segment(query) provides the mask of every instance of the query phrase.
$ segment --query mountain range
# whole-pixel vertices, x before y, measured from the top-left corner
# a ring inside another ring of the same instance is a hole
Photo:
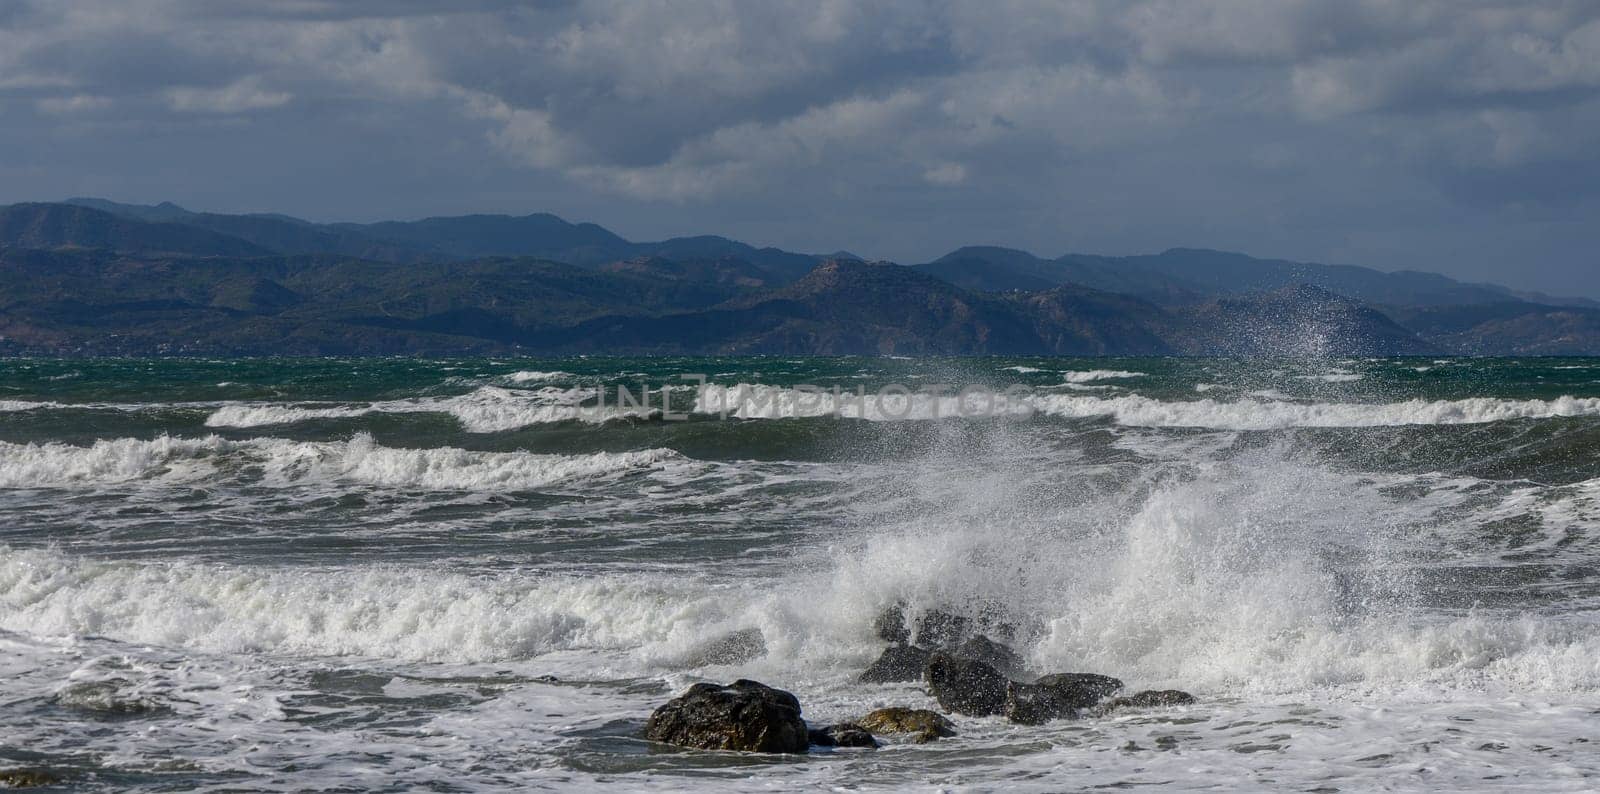
[[[848,253],[800,254],[709,235],[636,243],[592,223],[571,223],[553,215],[475,215],[363,224],[319,224],[277,214],[236,215],[193,212],[169,203],[133,206],[94,198],[0,206],[0,353],[63,355],[691,354],[1392,355],[1584,355],[1600,353],[1600,304],[1425,273],[1259,259],[1236,253],[1187,248],[1128,258],[1075,254],[1049,259],[999,247],[967,247],[916,266],[864,261]]]

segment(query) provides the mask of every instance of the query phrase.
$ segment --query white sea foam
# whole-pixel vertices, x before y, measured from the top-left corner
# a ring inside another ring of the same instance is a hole
[[[261,468],[267,483],[281,486],[314,482],[357,482],[380,486],[438,490],[501,491],[535,489],[566,481],[651,469],[686,460],[669,450],[655,449],[631,452],[565,455],[524,452],[482,452],[451,448],[406,449],[380,446],[364,433],[344,442],[300,442],[271,438],[230,441],[214,436],[198,439],[157,438],[101,440],[87,447],[64,444],[15,444],[0,442],[0,488],[97,487],[149,480],[162,482],[185,481],[215,474],[221,462]]]
[[[0,400],[0,412],[18,412],[65,407],[62,403],[43,401]]]
[[[723,414],[744,419],[768,419],[830,416],[878,421],[919,420],[967,416],[1024,415],[1029,412],[1026,405],[1003,394],[985,393],[962,396],[896,390],[892,391],[811,391],[756,384],[741,384],[734,386],[707,384],[699,389],[693,411],[699,414]]]
[[[1165,401],[1134,395],[1112,398],[1043,395],[1032,398],[1030,404],[1046,414],[1065,417],[1109,417],[1124,425],[1163,427],[1200,427],[1237,430],[1264,430],[1294,427],[1348,427],[1467,424],[1521,419],[1600,415],[1600,398],[1561,397],[1551,400],[1509,400],[1490,398],[1436,401],[1413,400],[1395,403],[1301,403],[1278,400],[1246,400],[1222,402],[1207,399],[1190,401]]]
[[[968,395],[890,392],[810,391],[758,384],[708,385],[700,390],[694,411],[705,414],[725,413],[738,418],[761,419],[833,416],[881,421],[918,420],[980,416],[1024,416],[1035,412],[1069,418],[1107,417],[1122,425],[1156,427],[1193,427],[1236,430],[1265,430],[1298,427],[1352,427],[1469,424],[1520,419],[1600,415],[1600,399],[1565,396],[1549,400],[1512,400],[1493,398],[1385,403],[1296,402],[1276,390],[1254,392],[1251,400],[1162,400],[1139,395],[1110,397],[1039,393],[1029,394],[991,393]]]
[[[547,387],[535,390],[483,386],[469,393],[449,397],[419,398],[377,402],[365,405],[323,405],[315,404],[237,403],[220,406],[206,420],[206,426],[247,428],[287,424],[315,419],[358,417],[375,413],[400,414],[423,413],[442,413],[451,415],[469,432],[485,433],[506,431],[533,425],[567,422],[599,423],[621,418],[650,416],[660,410],[660,394],[653,391],[647,407],[642,395],[634,391],[630,397],[636,404],[620,404],[614,391],[608,404],[592,402],[603,395],[593,388],[566,389]]]
[[[215,428],[232,427],[239,428],[262,427],[289,424],[318,419],[346,418],[364,415],[371,412],[371,408],[350,406],[316,407],[270,404],[232,404],[221,406],[207,417],[204,425]]]
[[[526,371],[517,371],[504,376],[507,381],[518,384],[549,381],[573,377],[571,373],[560,371],[543,371],[530,370]]]
[[[1070,371],[1063,373],[1064,381],[1068,383],[1085,383],[1102,380],[1123,379],[1144,377],[1146,373],[1118,370],[1090,370],[1088,371]]]
[[[191,479],[211,471],[200,459],[231,448],[230,443],[214,436],[201,439],[177,439],[165,437],[147,440],[129,438],[97,441],[86,447],[53,442],[44,444],[20,444],[0,442],[0,488],[32,488],[114,484],[160,476],[166,479]]]
[[[525,658],[559,649],[629,647],[669,636],[682,620],[693,618],[708,596],[691,585],[644,577],[589,579],[463,575],[422,568],[296,569],[235,567],[194,563],[141,563],[85,560],[46,550],[0,549],[0,627],[41,637],[101,635],[129,641],[217,652],[376,656],[415,660],[466,662]]]
[[[412,487],[436,490],[507,491],[533,489],[572,479],[617,474],[650,468],[680,458],[671,450],[659,449],[622,453],[597,453],[582,455],[539,454],[526,452],[481,452],[452,448],[407,449],[378,446],[368,434],[358,434],[348,442],[314,443],[280,441],[252,442],[263,455],[269,481],[284,483],[311,479],[352,481],[387,487]]]

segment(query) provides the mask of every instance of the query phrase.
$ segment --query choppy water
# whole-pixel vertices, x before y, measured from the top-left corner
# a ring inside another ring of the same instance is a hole
[[[1179,788],[1321,790],[1490,788],[1582,791],[1600,786],[1600,360],[1333,360],[1282,362],[1145,359],[760,359],[182,361],[3,361],[0,379],[0,766],[46,767],[78,785],[117,790],[472,790],[665,787],[701,791],[793,786],[1053,790],[1166,783]],[[1017,627],[1019,647],[1037,670],[1112,673],[1136,688],[1181,687],[1201,698],[1191,707],[1032,727],[958,716],[958,739],[781,758],[663,750],[637,738],[649,710],[693,681],[752,677],[796,692],[814,724],[849,718],[881,705],[932,705],[917,685],[864,686],[852,680],[882,650],[870,627],[876,611],[899,600],[971,611]],[[950,397],[900,393],[865,403],[848,392],[935,383],[1029,386],[970,416]],[[735,666],[706,664],[703,645],[734,630],[759,629],[767,655]],[[597,397],[641,384],[674,386],[670,408],[688,421]]]

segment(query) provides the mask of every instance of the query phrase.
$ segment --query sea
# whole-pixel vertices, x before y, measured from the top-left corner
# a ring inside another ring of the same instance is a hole
[[[0,769],[41,769],[73,789],[114,791],[1057,791],[1151,787],[1232,791],[1593,791],[1600,787],[1600,359],[1342,358],[1291,359],[1068,358],[8,359],[0,368]],[[895,605],[949,611],[1000,628],[1032,671],[1108,673],[1134,689],[1181,688],[1197,703],[1031,726],[954,714],[958,736],[925,744],[887,735],[881,748],[772,755],[682,750],[643,739],[650,711],[694,683],[749,678],[794,692],[812,726],[850,720],[880,706],[938,707],[921,684],[860,684],[856,676],[885,649],[873,620]]]

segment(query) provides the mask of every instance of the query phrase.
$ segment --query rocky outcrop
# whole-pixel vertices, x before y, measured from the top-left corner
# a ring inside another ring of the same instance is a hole
[[[985,716],[1003,713],[1006,705],[1007,689],[1012,683],[1004,674],[985,662],[961,658],[945,651],[932,655],[923,671],[930,692],[943,709],[955,713],[974,716]]]
[[[980,633],[976,622],[967,617],[938,609],[927,610],[917,614],[914,621],[908,621],[904,604],[895,604],[882,612],[874,619],[874,630],[879,638],[891,643],[879,658],[857,679],[864,683],[886,683],[912,681],[922,678],[925,665],[934,652],[943,651],[959,658],[984,662],[1009,676],[1024,676],[1023,659],[1009,647]]]
[[[919,744],[957,735],[953,725],[947,718],[936,712],[924,709],[913,709],[901,707],[890,707],[872,711],[855,722],[858,726],[879,734],[911,734]]]
[[[1124,686],[1122,682],[1108,676],[1083,673],[1045,675],[1032,684],[1012,682],[1006,688],[1003,711],[1010,721],[1022,724],[1038,724],[1057,719],[1075,719]]]
[[[931,655],[930,651],[920,647],[903,645],[893,645],[886,649],[881,656],[858,677],[858,681],[865,683],[888,683],[914,681],[922,678],[924,669]]]
[[[1102,703],[1095,709],[1095,714],[1101,716],[1122,710],[1135,709],[1161,708],[1190,705],[1196,702],[1196,698],[1191,694],[1178,690],[1145,690],[1126,696],[1113,698]]]
[[[742,678],[726,686],[707,683],[695,684],[682,695],[657,708],[645,726],[645,739],[696,749],[781,753],[806,753],[810,744],[807,727],[801,716],[801,706],[793,694]]]
[[[853,748],[876,748],[880,746],[871,732],[861,726],[853,723],[840,723],[808,731],[811,746]]]

